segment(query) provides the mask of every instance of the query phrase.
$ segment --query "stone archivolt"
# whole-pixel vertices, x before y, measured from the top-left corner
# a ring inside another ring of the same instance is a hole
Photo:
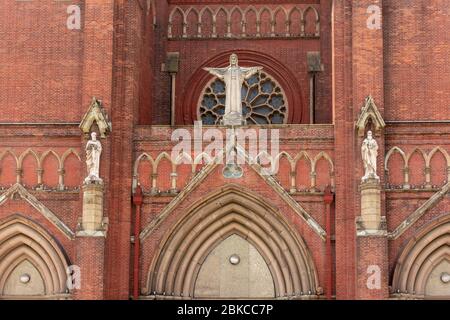
[[[400,295],[410,295],[411,297],[422,298],[426,295],[426,285],[429,277],[434,268],[444,260],[450,261],[450,215],[445,215],[431,223],[409,241],[398,260],[394,274],[392,283],[393,293]]]
[[[209,253],[223,241],[233,234],[238,235],[250,242],[259,252],[267,263],[274,281],[276,298],[315,298],[318,288],[318,276],[310,252],[303,240],[288,225],[276,210],[254,194],[250,194],[241,188],[230,186],[201,200],[191,207],[188,212],[167,235],[152,263],[148,277],[148,283],[147,294],[160,296],[194,298],[195,283],[200,269]]]
[[[66,272],[68,265],[64,254],[55,241],[42,229],[31,221],[19,216],[15,215],[0,223],[0,297],[5,298],[9,296],[4,296],[5,285],[15,268],[24,261],[28,261],[38,271],[43,281],[44,289],[39,298],[60,296],[66,294]]]

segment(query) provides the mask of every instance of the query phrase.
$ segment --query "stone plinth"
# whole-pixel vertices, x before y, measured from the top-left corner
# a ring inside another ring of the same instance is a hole
[[[95,182],[83,184],[83,210],[81,226],[83,231],[86,233],[94,233],[97,231],[104,231],[103,220],[103,201],[104,189],[103,184]]]
[[[363,225],[366,230],[379,230],[381,222],[381,188],[379,179],[371,179],[364,180],[361,184],[361,221]]]

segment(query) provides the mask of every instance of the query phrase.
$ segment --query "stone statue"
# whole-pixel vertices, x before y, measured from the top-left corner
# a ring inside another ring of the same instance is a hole
[[[248,79],[259,71],[263,69],[262,67],[251,67],[249,68],[239,67],[238,62],[238,57],[235,53],[230,56],[230,66],[225,68],[206,68],[204,69],[225,82],[226,88],[226,94],[225,111],[222,124],[225,125],[239,125],[246,124],[242,114],[242,102],[241,91],[244,80]]]
[[[85,180],[85,183],[96,182],[102,182],[102,180],[99,176],[99,171],[100,159],[102,148],[100,141],[97,140],[97,135],[94,131],[91,135],[91,140],[88,141],[85,148],[86,152],[86,160],[88,175]]]
[[[362,179],[364,182],[368,179],[379,179],[377,172],[377,163],[378,149],[378,145],[376,141],[373,137],[372,131],[368,131],[367,137],[363,142],[361,152],[364,165],[365,173]]]

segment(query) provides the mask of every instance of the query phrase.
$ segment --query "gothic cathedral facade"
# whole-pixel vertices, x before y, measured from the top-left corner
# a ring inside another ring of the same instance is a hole
[[[0,281],[0,298],[73,299],[412,299],[450,298],[450,13],[447,1],[441,0],[85,0],[2,0],[0,7]],[[228,67],[233,52],[243,68],[254,67],[232,97],[241,96],[237,123],[225,124],[227,82],[203,69]]]

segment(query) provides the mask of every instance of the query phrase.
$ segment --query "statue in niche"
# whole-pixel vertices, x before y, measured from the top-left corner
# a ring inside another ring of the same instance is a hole
[[[376,141],[373,137],[372,131],[368,131],[367,137],[363,142],[361,150],[362,158],[364,166],[365,173],[362,179],[363,182],[369,179],[375,179],[379,180],[377,173],[377,165],[378,149],[378,145]]]
[[[209,72],[225,82],[226,88],[226,92],[225,111],[222,122],[223,125],[241,125],[245,124],[242,112],[242,101],[241,92],[244,81],[250,78],[259,71],[263,69],[262,67],[253,67],[247,68],[238,66],[238,57],[235,53],[230,56],[230,66],[223,68],[204,68],[204,70]]]
[[[102,180],[99,175],[100,158],[102,151],[102,146],[99,140],[97,140],[97,133],[93,132],[91,134],[91,140],[88,141],[85,148],[86,154],[86,163],[87,167],[88,175],[85,180],[85,183],[99,182],[101,184]]]

